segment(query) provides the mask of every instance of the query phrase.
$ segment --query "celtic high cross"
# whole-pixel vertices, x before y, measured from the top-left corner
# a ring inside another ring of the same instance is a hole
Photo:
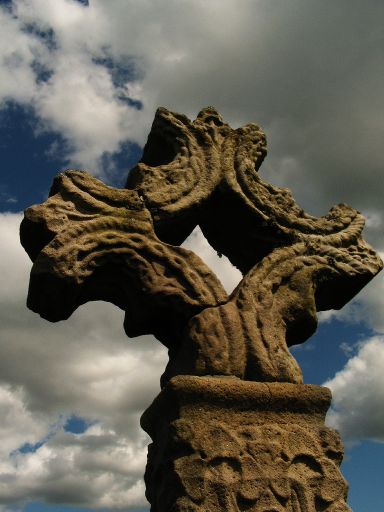
[[[211,106],[201,111],[195,121],[162,108],[157,111],[141,161],[129,172],[125,189],[110,188],[83,171],[68,171],[56,177],[46,203],[27,209],[21,227],[21,242],[33,261],[27,305],[51,322],[68,318],[80,304],[94,300],[106,300],[125,310],[124,328],[129,337],[151,333],[169,349],[169,362],[161,380],[162,392],[143,416],[142,424],[152,437],[146,474],[147,496],[154,511],[321,511],[346,511],[346,485],[338,469],[343,453],[336,432],[323,426],[331,395],[326,388],[302,384],[302,372],[287,347],[303,342],[317,329],[316,311],[342,308],[382,267],[382,262],[360,236],[365,222],[361,214],[347,205],[337,205],[321,218],[306,214],[294,201],[289,191],[263,182],[257,172],[266,154],[266,136],[255,123],[233,130]],[[214,249],[225,256],[243,273],[243,279],[229,297],[213,271],[194,253],[179,246],[197,225]]]

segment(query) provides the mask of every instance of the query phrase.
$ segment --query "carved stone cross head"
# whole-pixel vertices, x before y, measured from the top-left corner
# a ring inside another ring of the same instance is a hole
[[[289,351],[288,346],[303,342],[317,329],[316,311],[341,308],[383,267],[379,256],[360,238],[365,221],[360,213],[346,205],[335,206],[327,215],[317,218],[307,214],[296,204],[288,190],[275,187],[261,180],[257,172],[266,154],[266,139],[260,128],[253,123],[233,130],[213,107],[208,107],[200,112],[195,121],[162,108],[157,111],[141,162],[129,172],[126,189],[111,188],[83,171],[68,171],[55,177],[47,202],[27,209],[21,227],[21,242],[33,261],[27,306],[52,322],[68,318],[79,305],[92,300],[110,301],[125,311],[124,331],[131,337],[151,333],[169,349],[170,360],[162,380],[163,385],[173,375],[232,375],[242,379],[261,381],[302,382],[301,370]],[[179,246],[198,224],[214,250],[227,256],[242,272],[244,277],[235,290],[228,296],[218,278],[196,254]]]

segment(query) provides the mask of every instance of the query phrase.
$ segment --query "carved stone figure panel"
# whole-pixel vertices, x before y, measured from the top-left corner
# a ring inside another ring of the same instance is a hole
[[[330,402],[330,390],[316,386],[272,383],[267,384],[248,382],[233,378],[195,377],[174,377],[142,417],[142,426],[151,436],[154,444],[150,445],[146,475],[147,497],[151,503],[153,512],[173,511],[178,512],[238,512],[242,511],[263,512],[290,512],[351,511],[346,503],[347,485],[339,470],[343,452],[339,437],[335,431],[324,426],[324,418]]]

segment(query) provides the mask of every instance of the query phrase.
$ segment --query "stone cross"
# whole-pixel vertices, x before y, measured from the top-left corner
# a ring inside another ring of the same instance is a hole
[[[343,451],[336,432],[324,426],[324,418],[330,403],[330,392],[325,388],[303,384],[301,370],[287,347],[303,342],[317,329],[316,311],[342,308],[382,267],[381,259],[360,237],[365,222],[361,214],[347,205],[334,206],[323,218],[309,215],[298,206],[287,189],[276,188],[260,179],[257,172],[266,154],[266,138],[255,123],[233,130],[213,107],[202,109],[195,121],[160,107],[157,112],[140,162],[129,173],[125,189],[110,188],[84,171],[68,171],[56,177],[46,203],[28,208],[21,226],[21,242],[33,261],[27,305],[50,322],[68,318],[79,305],[92,300],[106,300],[125,310],[124,328],[129,337],[151,333],[169,349],[169,362],[161,379],[162,391],[142,417],[142,425],[155,441],[150,445],[146,475],[147,496],[153,512],[286,511],[346,511],[346,484],[338,469]],[[225,255],[243,273],[243,279],[229,297],[213,271],[194,253],[179,246],[197,225],[217,253]]]

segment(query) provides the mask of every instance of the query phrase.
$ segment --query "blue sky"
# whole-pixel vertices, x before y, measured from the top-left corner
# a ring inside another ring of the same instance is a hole
[[[290,188],[298,202],[308,211],[319,216],[337,202],[347,202],[367,216],[366,239],[383,255],[383,198],[384,76],[384,5],[382,1],[333,0],[219,1],[90,0],[89,4],[72,0],[15,0],[0,3],[0,155],[0,229],[2,241],[0,306],[0,409],[3,420],[0,429],[0,511],[147,511],[142,482],[148,439],[139,427],[139,416],[159,390],[158,380],[166,363],[166,351],[148,335],[132,341],[124,336],[122,312],[108,304],[96,303],[83,306],[68,321],[51,325],[25,308],[30,262],[17,241],[22,209],[45,199],[54,175],[67,168],[86,169],[109,184],[122,187],[128,170],[139,159],[156,107],[161,105],[194,117],[203,106],[215,105],[233,127],[256,121],[267,133],[269,154],[260,172],[267,181]],[[384,308],[383,277],[379,276],[343,311],[322,313],[317,334],[305,344],[293,349],[308,383],[330,385],[335,403],[328,421],[340,430],[347,450],[342,470],[350,485],[349,503],[355,512],[376,512],[384,506],[382,479],[384,474]],[[239,281],[239,273],[223,258],[219,259],[197,230],[187,242],[217,273],[229,290]]]

